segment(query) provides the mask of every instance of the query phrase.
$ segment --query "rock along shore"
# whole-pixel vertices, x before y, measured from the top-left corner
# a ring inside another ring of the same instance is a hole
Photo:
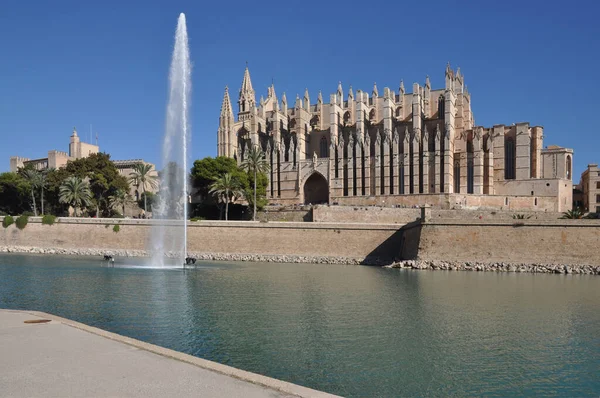
[[[193,257],[200,261],[229,261],[233,262],[237,261],[260,262],[289,263],[307,263],[330,264],[359,265],[359,264],[380,265],[389,264],[389,261],[385,262],[377,259],[368,259],[344,257],[311,256],[289,255],[239,254],[219,253],[208,253],[188,252],[188,256]],[[115,257],[150,257],[150,252],[143,250],[103,249],[77,249],[55,248],[47,248],[16,246],[0,246],[0,253],[13,253],[34,254],[57,255],[98,256],[111,255]],[[170,254],[166,257],[173,257]]]
[[[404,260],[384,266],[387,268],[398,268],[424,270],[472,271],[511,272],[546,273],[571,274],[589,274],[600,275],[600,266],[580,264],[535,264],[517,263],[495,262],[488,263],[476,262],[441,261],[437,260]]]
[[[600,275],[600,266],[580,264],[538,264],[495,262],[484,263],[480,262],[470,262],[427,260],[404,260],[391,263],[385,260],[377,258],[362,258],[315,256],[252,254],[207,253],[189,252],[188,255],[200,261],[224,261],[237,262],[241,261],[254,262],[293,263],[331,264],[352,265],[376,265],[388,268],[396,268],[418,270],[476,271],[501,272],[553,273],[564,274],[591,274]],[[99,256],[110,255],[117,257],[147,257],[151,254],[144,250],[100,249],[88,249],[46,248],[18,246],[0,246],[0,253],[12,253],[56,255]]]

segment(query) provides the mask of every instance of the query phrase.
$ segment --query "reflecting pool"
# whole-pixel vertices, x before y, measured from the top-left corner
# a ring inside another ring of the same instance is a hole
[[[192,270],[142,268],[143,260],[117,258],[113,268],[98,258],[18,255],[0,254],[0,308],[41,310],[127,336],[253,372],[348,397],[451,396],[598,396],[600,392],[600,276],[586,275],[507,274],[470,272],[419,271],[336,265],[251,263],[204,263]]]

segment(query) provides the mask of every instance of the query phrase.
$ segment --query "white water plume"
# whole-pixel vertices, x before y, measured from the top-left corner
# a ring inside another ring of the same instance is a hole
[[[152,266],[165,266],[165,257],[171,257],[177,260],[179,265],[183,265],[187,254],[187,235],[188,201],[189,192],[188,185],[188,149],[191,138],[191,132],[189,116],[189,109],[191,97],[191,68],[185,14],[181,13],[178,19],[169,77],[169,101],[167,106],[165,131],[162,150],[162,168],[160,174],[160,185],[156,203],[153,207],[153,218],[158,219],[153,227],[150,251],[153,253]]]

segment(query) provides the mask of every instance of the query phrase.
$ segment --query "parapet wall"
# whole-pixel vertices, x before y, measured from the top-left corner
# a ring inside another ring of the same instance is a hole
[[[314,222],[369,223],[400,224],[405,224],[419,219],[421,212],[420,208],[398,208],[375,206],[336,206],[318,205],[313,207],[312,218]],[[449,210],[437,208],[431,208],[432,220],[480,220],[490,222],[501,220],[512,220],[517,217],[522,217],[527,220],[537,220],[556,221],[560,219],[562,213],[549,212],[485,210]]]
[[[423,194],[363,196],[336,196],[331,198],[330,202],[350,206],[398,206],[405,207],[420,206],[428,204],[438,208],[445,209],[479,210],[479,209],[511,211],[519,211],[562,212],[569,208],[570,203],[565,196],[561,201],[555,196],[542,196],[488,195],[458,194],[456,193],[446,194]]]

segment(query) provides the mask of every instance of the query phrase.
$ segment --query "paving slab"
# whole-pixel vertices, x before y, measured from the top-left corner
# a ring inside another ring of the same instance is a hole
[[[0,396],[5,397],[213,397],[242,397],[246,398],[273,397],[336,397],[329,394],[234,368],[160,347],[52,315],[33,311],[0,310]],[[30,322],[49,321],[42,323],[28,323]]]

